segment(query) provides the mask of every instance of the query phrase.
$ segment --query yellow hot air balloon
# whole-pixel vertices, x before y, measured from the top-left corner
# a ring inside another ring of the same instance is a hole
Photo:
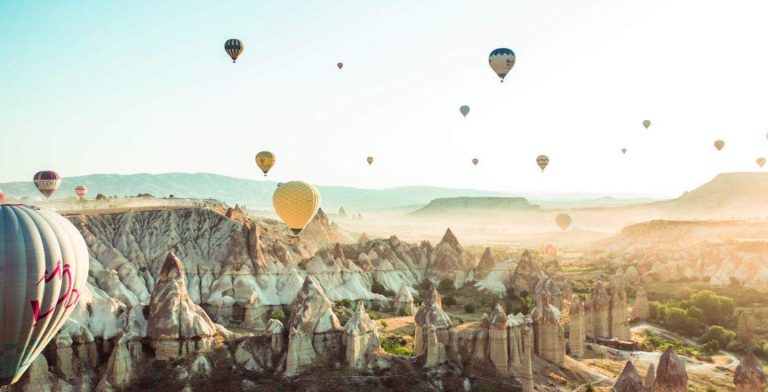
[[[255,156],[255,161],[258,166],[263,172],[266,177],[268,171],[272,168],[275,163],[276,159],[273,153],[266,151],[261,151]]]
[[[757,159],[756,162],[758,165],[758,166],[762,168],[766,163],[766,158],[762,157],[761,157]]]
[[[273,205],[278,215],[287,226],[292,230],[294,234],[299,234],[303,228],[307,225],[317,212],[320,204],[320,195],[315,187],[305,182],[299,181],[284,182],[276,189],[273,195]]]
[[[716,140],[714,143],[715,148],[719,151],[723,148],[725,144],[723,140]]]

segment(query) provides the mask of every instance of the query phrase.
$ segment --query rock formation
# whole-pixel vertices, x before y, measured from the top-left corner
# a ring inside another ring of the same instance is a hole
[[[518,294],[524,291],[532,294],[538,282],[546,276],[546,275],[539,265],[533,261],[532,257],[529,251],[525,250],[521,256],[518,264],[510,280],[510,285]]]
[[[687,389],[688,378],[684,362],[670,349],[667,349],[661,356],[656,371],[656,375],[654,383],[654,392],[685,392]]]
[[[202,308],[193,302],[187,291],[183,264],[173,253],[169,253],[160,272],[160,279],[156,284],[150,302],[149,317],[147,321],[147,336],[152,339],[152,345],[155,350],[155,356],[159,359],[170,359],[182,356],[191,351],[207,349],[217,330],[214,324]]]
[[[534,300],[536,303],[540,302],[542,298],[549,297],[552,305],[560,309],[563,307],[563,302],[564,298],[560,288],[554,280],[548,276],[543,277],[545,278],[540,279],[534,288],[533,295]]]
[[[635,301],[633,307],[633,319],[642,320],[647,320],[649,317],[649,305],[646,291],[641,287],[639,287],[636,292]]]
[[[534,352],[540,357],[548,361],[558,365],[563,365],[565,357],[565,350],[564,331],[560,321],[560,312],[558,308],[552,304],[550,296],[543,296],[533,310],[531,316],[533,321],[534,337]]]
[[[396,315],[407,316],[413,316],[416,312],[414,304],[414,300],[412,295],[408,287],[403,283],[398,291],[397,295],[394,300],[393,305],[393,311]]]
[[[584,309],[583,305],[578,296],[573,295],[571,301],[569,312],[569,325],[568,348],[570,352],[570,355],[577,358],[583,356],[584,352],[585,330]]]
[[[362,244],[366,243],[371,240],[370,239],[367,234],[368,233],[363,232],[358,239],[357,243]]]
[[[635,366],[629,360],[618,378],[611,392],[643,392],[644,388],[643,381]]]
[[[321,207],[313,218],[301,232],[298,236],[305,240],[321,244],[326,244],[344,241],[345,239],[344,235],[339,231],[337,225],[331,221]]]
[[[591,297],[589,299],[590,303],[592,327],[592,337],[601,338],[610,338],[610,320],[609,316],[610,300],[608,293],[601,282],[597,282],[592,289]]]
[[[449,227],[446,231],[441,241],[435,247],[430,256],[429,267],[427,271],[427,276],[434,279],[439,280],[447,278],[452,279],[456,288],[463,286],[471,277],[471,270],[475,267],[476,259],[465,251]]]
[[[378,331],[375,322],[371,320],[369,316],[366,312],[362,301],[359,301],[357,309],[347,323],[344,328],[346,351],[346,360],[349,365],[354,368],[363,368],[372,353],[380,349],[380,344]]]
[[[489,316],[489,356],[491,361],[501,373],[507,371],[509,357],[508,356],[509,345],[508,344],[508,324],[507,315],[498,303]]]
[[[338,215],[341,217],[345,218],[347,217],[347,213],[343,206],[339,208]]]
[[[629,318],[627,300],[623,275],[620,271],[612,280],[610,289],[609,312],[609,324],[610,328],[609,335],[612,338],[617,338],[625,340],[630,340]]]
[[[492,270],[496,262],[491,251],[490,247],[486,247],[482,255],[478,265],[475,270],[475,275],[473,276],[477,279],[484,277]]]
[[[300,290],[291,306],[291,315],[288,321],[289,337],[288,352],[286,368],[286,374],[291,375],[298,374],[301,369],[330,354],[341,346],[341,337],[334,333],[342,330],[338,319],[332,309],[332,304],[319,284],[311,276],[307,276]]]
[[[654,390],[655,374],[655,368],[653,364],[649,364],[644,383],[646,391],[647,392],[653,392]]]
[[[448,332],[452,325],[450,318],[442,309],[441,298],[434,285],[426,295],[415,317],[415,343],[414,356],[427,355],[427,360],[428,366],[443,362],[447,359],[444,346],[448,343],[449,337]]]
[[[762,364],[751,352],[745,357],[737,367],[734,376],[734,381],[735,391],[740,392],[764,392],[768,383]]]

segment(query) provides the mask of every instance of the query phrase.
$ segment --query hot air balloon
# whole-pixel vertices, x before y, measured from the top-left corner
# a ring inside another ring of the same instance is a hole
[[[762,157],[761,157],[757,159],[756,162],[758,165],[758,166],[762,168],[764,166],[766,162],[766,158]]]
[[[622,148],[621,150],[622,154],[626,154],[627,150],[626,148]]]
[[[544,246],[542,250],[542,254],[545,256],[556,256],[557,254],[557,248],[552,244],[548,244]]]
[[[239,39],[230,39],[225,42],[225,50],[232,59],[233,63],[235,63],[237,59],[244,49],[244,45],[242,43]]]
[[[539,155],[536,160],[537,164],[543,172],[547,166],[549,162],[549,158],[545,155]]]
[[[307,225],[317,212],[320,204],[320,194],[313,186],[305,182],[297,181],[292,181],[284,183],[276,189],[273,195],[273,205],[278,215],[288,227],[292,230],[294,234],[299,234],[303,228]]]
[[[265,177],[269,171],[275,163],[276,159],[273,153],[266,151],[260,151],[255,157],[255,161],[257,165],[263,172]]]
[[[81,200],[83,200],[86,196],[88,192],[88,188],[82,185],[78,185],[74,190],[75,195]]]
[[[337,62],[337,67],[340,71],[343,68],[344,64],[340,62],[338,64]]]
[[[642,123],[642,124],[647,130],[650,127],[651,123],[651,121],[649,120],[644,120]]]
[[[0,280],[0,312],[2,319],[0,326],[0,343],[2,363],[0,367],[0,384],[4,385],[16,382],[69,318],[87,282],[89,263],[89,252],[84,239],[71,222],[54,212],[21,205],[0,205],[0,236],[3,250],[2,269],[3,276]]]
[[[489,55],[489,63],[492,69],[500,78],[502,83],[514,65],[516,60],[515,53],[511,49],[505,48],[499,48],[492,51]]]
[[[6,198],[6,196],[4,192],[0,190],[0,204],[3,204],[5,202]]]
[[[714,143],[715,148],[719,151],[723,148],[725,144],[723,140],[716,140]]]
[[[372,156],[368,156],[366,159],[367,163],[370,165],[372,165],[374,158]]]
[[[37,188],[46,198],[50,198],[51,195],[57,190],[60,185],[61,181],[61,176],[54,171],[46,170],[48,171],[42,171],[35,174],[33,179],[34,183]]]
[[[470,107],[466,105],[464,105],[460,107],[460,113],[465,117],[467,116],[470,111]]]
[[[572,222],[572,219],[570,215],[563,213],[556,215],[556,222],[559,227],[564,231],[568,229]]]
[[[472,161],[473,165],[475,165],[475,166],[479,163],[479,159],[475,158],[473,158]]]

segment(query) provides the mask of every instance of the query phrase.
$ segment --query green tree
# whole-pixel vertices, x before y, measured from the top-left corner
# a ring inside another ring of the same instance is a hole
[[[451,291],[454,290],[454,282],[453,280],[449,278],[445,278],[439,282],[438,289],[439,293],[446,293]]]
[[[698,341],[704,342],[708,342],[713,340],[718,342],[720,347],[727,347],[734,339],[736,335],[735,332],[722,327],[717,325],[714,325],[709,327],[705,333],[701,337]]]
[[[448,306],[454,306],[457,304],[457,300],[452,296],[447,296],[443,298],[442,303],[443,305]]]

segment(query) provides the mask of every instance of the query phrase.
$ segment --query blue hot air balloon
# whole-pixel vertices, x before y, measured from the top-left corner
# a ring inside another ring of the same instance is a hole
[[[489,63],[494,72],[499,76],[502,82],[514,65],[516,58],[515,53],[511,49],[505,48],[499,48],[492,51],[489,55]]]

